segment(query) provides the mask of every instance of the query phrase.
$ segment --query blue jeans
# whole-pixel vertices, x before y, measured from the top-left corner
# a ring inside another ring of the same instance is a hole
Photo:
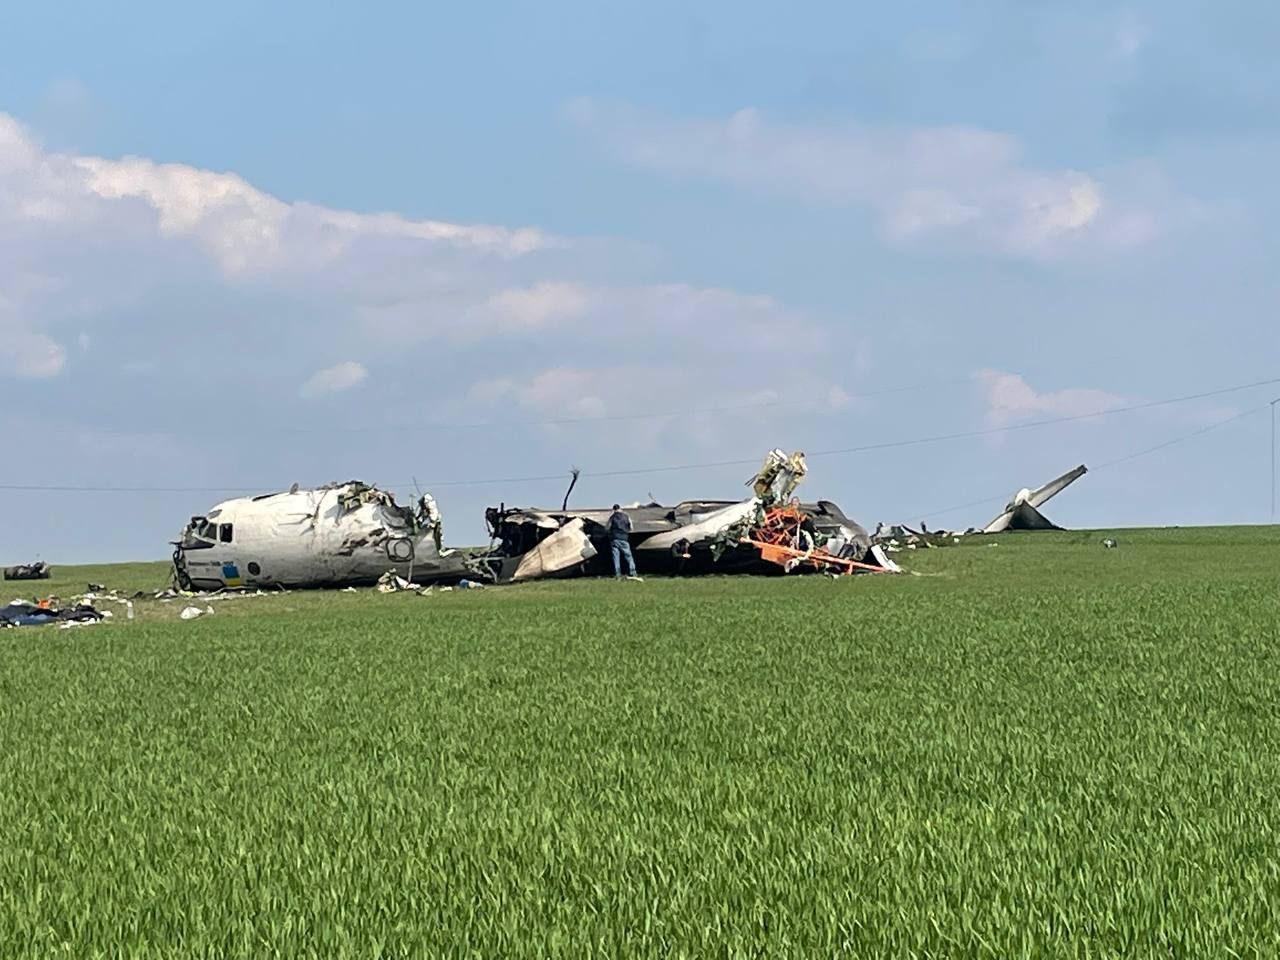
[[[613,539],[611,543],[612,560],[616,578],[621,578],[622,574],[621,569],[620,557],[625,558],[629,575],[634,576],[636,572],[634,560],[629,541],[624,539]]]

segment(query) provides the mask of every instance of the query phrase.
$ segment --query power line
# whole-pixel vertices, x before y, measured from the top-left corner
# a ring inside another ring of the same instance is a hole
[[[1091,413],[1070,415],[1024,423],[901,441],[892,441],[856,447],[813,452],[807,456],[819,456],[868,452],[961,439],[972,439],[998,434],[1072,422],[1150,409],[1238,392],[1263,386],[1280,383],[1280,377],[1242,385],[1178,397],[1113,408]]]
[[[1267,408],[1268,404],[1263,404],[1238,413],[1189,433],[1178,436],[1153,446],[1098,465],[1089,469],[1093,473],[1127,463],[1183,442],[1190,440],[1257,413]],[[1007,502],[1007,497],[991,497],[928,513],[918,514],[927,520],[983,505]]]
[[[807,459],[872,452],[989,436],[1099,418],[1210,398],[1280,383],[1279,377],[1239,385],[1082,414],[1077,414],[969,431],[808,452]],[[122,487],[19,484],[0,484],[2,492],[128,493],[250,493],[264,488],[225,486],[190,487]],[[589,472],[583,471],[583,477],[602,478],[649,475],[737,466],[759,465],[760,457],[741,459]],[[422,485],[431,488],[541,482],[564,480],[565,474],[499,478],[482,478],[424,481]],[[413,484],[409,481],[388,486],[406,488]]]
[[[806,459],[871,452],[964,439],[973,439],[1004,433],[1091,419],[1215,397],[1268,385],[1280,383],[1280,378],[1267,380],[1172,398],[1119,407],[1091,413],[1070,415],[1004,426],[903,440],[887,441],[859,446],[806,452]],[[583,472],[583,476],[598,477],[630,476],[759,464],[760,458],[756,458],[609,471]],[[452,481],[449,483],[464,483],[480,481]],[[440,486],[448,484],[436,482],[431,486]]]
[[[1267,408],[1265,404],[1260,406],[1254,407],[1186,434],[1179,436],[1129,455],[1105,462],[1092,469],[1097,470],[1113,467],[1148,455],[1186,441],[1190,440],[1257,413]]]
[[[1280,402],[1280,398],[1271,400],[1269,404],[1271,413],[1270,424],[1271,454],[1271,505],[1270,520],[1274,525],[1276,512],[1276,475],[1277,471],[1276,450],[1276,405]]]
[[[409,421],[368,420],[352,427],[326,422],[323,426],[291,425],[288,429],[290,433],[323,434],[361,433],[365,435],[382,431],[444,430],[462,430],[567,426],[601,423],[653,421],[707,415],[721,415],[802,407],[812,403],[812,399],[790,399],[774,398],[738,404],[621,414],[611,414],[533,419],[442,420],[438,419],[417,419]],[[974,381],[968,376],[944,379],[852,393],[842,393],[841,399],[849,402],[938,389]],[[77,435],[86,432],[80,428],[41,429],[42,435]],[[243,431],[243,425],[235,421],[226,421],[227,429]],[[207,428],[202,426],[202,433],[207,434]]]
[[[430,427],[451,427],[473,429],[500,426],[525,427],[573,425],[577,424],[657,420],[713,414],[720,414],[803,406],[811,401],[773,399],[733,405],[656,412],[556,418],[535,420],[494,420],[469,422],[447,421],[427,421],[421,424]],[[843,395],[843,399],[854,401],[919,391],[931,390],[962,383],[973,382],[971,377],[960,377]],[[406,424],[406,428],[420,424]]]

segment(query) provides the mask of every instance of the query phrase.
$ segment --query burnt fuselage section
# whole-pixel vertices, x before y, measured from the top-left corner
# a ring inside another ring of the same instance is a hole
[[[721,500],[692,500],[669,506],[653,503],[633,505],[623,508],[633,524],[629,538],[638,571],[643,574],[690,575],[742,573],[773,575],[783,572],[776,564],[763,560],[758,550],[736,538],[706,533],[716,525],[708,519],[731,514],[747,504]],[[492,557],[501,580],[504,563],[508,568],[568,523],[577,519],[595,554],[559,574],[601,576],[613,574],[608,527],[611,508],[562,509],[509,508],[504,505],[487,509],[486,520],[494,545]],[[872,545],[867,531],[846,516],[836,504],[826,500],[799,505],[810,544],[824,543],[837,556],[856,561],[863,561]]]

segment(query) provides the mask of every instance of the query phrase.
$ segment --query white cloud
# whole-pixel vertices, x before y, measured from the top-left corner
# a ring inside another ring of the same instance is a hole
[[[986,406],[986,421],[989,427],[998,428],[1038,419],[1093,415],[1124,405],[1124,398],[1106,391],[1088,388],[1068,388],[1055,391],[1037,392],[1021,375],[991,370],[982,370],[976,376],[985,394]]]
[[[129,308],[181,274],[187,287],[257,290],[353,316],[382,303],[431,299],[443,285],[458,285],[465,303],[482,305],[497,295],[491,310],[514,324],[534,322],[569,307],[570,288],[548,283],[502,298],[499,292],[512,285],[514,265],[531,256],[559,249],[564,242],[535,229],[416,220],[393,213],[360,213],[280,200],[234,174],[139,158],[110,159],[48,151],[13,118],[0,113],[0,292],[0,374],[45,378],[63,371],[67,343],[87,344],[92,332],[79,325],[109,311]]]
[[[562,240],[532,229],[450,224],[285,202],[235,174],[135,158],[113,160],[47,151],[8,118],[0,117],[0,287],[0,374],[45,378],[62,372],[77,342],[101,362],[76,364],[76,377],[130,378],[132,391],[187,386],[215,373],[225,394],[246,405],[280,404],[280,387],[312,400],[366,384],[369,371],[354,359],[334,364],[334,349],[378,357],[379,390],[397,391],[443,418],[554,420],[618,418],[623,429],[598,434],[618,438],[626,452],[756,448],[791,434],[788,416],[860,411],[849,394],[867,370],[866,338],[848,323],[826,324],[767,295],[677,283],[647,284],[628,281],[632,260],[598,242]],[[566,444],[587,436],[563,424]],[[672,416],[635,418],[636,411],[670,412]]]
[[[599,418],[608,415],[611,408],[607,398],[611,395],[617,396],[616,372],[602,369],[588,370],[559,367],[543,371],[524,381],[507,378],[497,378],[478,382],[471,387],[470,395],[477,402],[490,405],[512,403],[550,418],[583,419]]]
[[[362,364],[352,361],[345,361],[319,371],[306,381],[300,391],[303,397],[312,398],[348,390],[362,383],[367,377],[367,370]]]
[[[799,338],[817,339],[822,335],[812,321],[772,297],[682,284],[659,284],[643,286],[603,285],[556,281],[521,287],[505,287],[482,296],[460,292],[455,288],[439,292],[429,289],[363,310],[363,319],[381,335],[407,342],[418,340],[465,342],[501,336],[541,338],[551,331],[573,331],[585,345],[624,341],[629,351],[670,350],[669,344],[654,339],[665,336],[679,337],[680,348],[688,357],[733,356],[785,349]],[[861,361],[858,336],[847,335],[844,342],[848,355]]]
[[[1028,257],[1051,257],[1085,246],[1123,248],[1145,240],[1150,233],[1135,231],[1133,223],[1141,213],[1115,195],[1094,175],[1071,169],[1041,169],[1024,161],[1021,142],[1012,135],[964,126],[909,128],[865,125],[843,121],[803,125],[772,122],[752,108],[718,119],[683,119],[647,114],[627,106],[580,99],[569,104],[568,116],[630,162],[671,174],[723,180],[750,189],[792,195],[827,206],[836,203],[873,211],[887,239],[901,243],[946,238],[967,248]]]
[[[0,169],[31,167],[38,158],[39,152],[35,144],[15,119],[8,115],[0,113]]]
[[[0,374],[7,373],[21,378],[42,379],[56,376],[62,371],[66,360],[66,351],[62,346],[43,334],[19,329],[7,328],[0,323]]]
[[[313,268],[341,257],[356,238],[395,238],[475,248],[506,255],[519,255],[537,250],[552,241],[534,229],[509,230],[490,226],[468,226],[432,221],[413,221],[391,213],[365,214],[335,210],[304,203],[288,204],[247,184],[240,176],[199,169],[181,164],[159,164],[139,157],[116,160],[78,156],[70,161],[72,170],[80,171],[88,191],[105,200],[143,200],[156,214],[161,235],[194,237],[229,274],[262,272],[301,263]]]
[[[505,289],[490,298],[488,305],[498,316],[506,320],[511,327],[518,329],[537,329],[552,323],[580,317],[587,307],[587,294],[583,287],[577,284],[557,282],[548,282],[525,288]]]
[[[591,447],[593,453],[607,447],[615,455],[682,447],[707,453],[769,448],[795,435],[805,417],[854,411],[855,399],[844,388],[810,369],[772,369],[767,377],[744,376],[742,366],[711,360],[701,364],[696,357],[655,356],[598,367],[560,365],[546,368],[531,376],[484,378],[472,384],[467,399],[474,408],[500,412],[535,425],[547,438],[564,438],[567,443],[580,442],[584,435],[575,429],[583,422],[606,421]]]
[[[1127,61],[1138,56],[1146,47],[1150,38],[1150,31],[1148,25],[1133,10],[1120,13],[1113,28],[1112,55],[1116,60]]]

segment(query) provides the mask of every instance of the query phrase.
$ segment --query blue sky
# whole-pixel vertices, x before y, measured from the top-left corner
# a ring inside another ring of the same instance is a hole
[[[136,489],[131,492],[7,490],[1,561],[160,558],[185,518],[226,495],[358,477],[412,493],[414,479],[437,493],[452,543],[480,541],[486,504],[559,502],[568,471],[582,467],[576,502],[738,496],[751,469],[745,463],[643,474],[630,469],[759,460],[771,446],[820,452],[1063,418],[1280,377],[1277,254],[1280,8],[1256,3],[1040,3],[853,5],[498,3],[468,6],[225,3],[197,11],[160,3],[31,5],[9,11],[0,45],[0,394],[10,451],[0,471],[2,485]],[[1051,517],[1072,526],[1267,522],[1270,504],[1268,403],[1280,385],[1055,425],[865,453],[811,456],[806,493],[835,499],[858,519],[964,526],[989,520],[1009,494],[1083,462],[1093,467],[1239,417],[1153,454],[1095,470],[1052,504]]]

